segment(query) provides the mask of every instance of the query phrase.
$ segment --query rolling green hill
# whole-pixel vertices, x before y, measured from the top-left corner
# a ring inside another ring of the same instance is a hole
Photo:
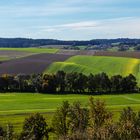
[[[119,74],[123,76],[125,76],[131,73],[135,75],[136,76],[139,83],[140,83],[140,72],[139,68],[140,64],[140,60],[139,59],[131,58],[113,57],[97,56],[76,56],[72,57],[64,62],[57,62],[52,64],[45,72],[52,73],[54,73],[58,71],[58,70],[62,70],[66,72],[81,72],[87,75],[91,73],[95,74],[103,72],[107,73],[110,76],[114,75]]]

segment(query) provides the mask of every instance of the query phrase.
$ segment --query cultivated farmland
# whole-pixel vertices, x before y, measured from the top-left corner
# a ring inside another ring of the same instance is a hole
[[[70,55],[94,55],[96,51],[92,50],[88,51],[90,50],[69,50],[61,49],[57,51],[57,54],[61,54]]]
[[[45,53],[41,54],[37,54],[26,57],[20,58],[13,60],[2,62],[0,65],[0,74],[17,74],[21,73],[25,74],[42,73],[46,68],[47,67],[52,63],[58,61],[64,61],[70,57],[71,56],[66,55],[52,54],[48,54]]]
[[[9,60],[14,59],[25,57],[35,54],[46,53],[50,53],[52,54],[57,52],[58,50],[59,49],[55,49],[41,48],[0,48],[0,61],[5,61]]]
[[[2,51],[8,51],[9,53],[9,50],[12,54],[12,51],[16,52],[19,53],[17,52],[26,53],[38,53],[36,54],[43,53],[55,53],[60,49],[52,48],[0,48],[0,51],[4,52]]]
[[[111,76],[116,74],[120,74],[125,76],[131,73],[135,75],[140,84],[140,74],[139,70],[140,60],[135,58],[114,57],[108,56],[91,56],[98,53],[94,51],[76,51],[52,50],[48,53],[44,53],[43,49],[39,49],[41,50],[37,49],[30,49],[27,51],[22,51],[25,49],[19,50],[1,50],[0,53],[4,55],[14,59],[1,62],[0,65],[0,74],[16,74],[23,73],[27,74],[47,72],[50,73],[54,73],[59,70],[63,70],[67,72],[81,72],[87,75],[90,73],[96,74],[97,73],[104,72]],[[62,101],[67,100],[71,103],[78,100],[83,104],[81,105],[87,107],[88,103],[89,95],[72,95],[70,94],[66,95],[46,94],[18,93],[8,93],[4,94],[0,94],[0,98],[1,102],[0,107],[0,124],[5,126],[10,121],[14,126],[17,133],[21,130],[24,119],[32,113],[39,112],[44,115],[49,123],[51,122],[52,116],[57,107],[61,105]],[[94,98],[99,99],[106,100],[107,108],[115,114],[113,119],[118,119],[118,115],[121,110],[125,107],[130,106],[136,111],[140,110],[140,99],[139,101],[140,95],[138,94],[123,94],[119,95],[106,95],[94,96]],[[122,56],[127,56],[126,54]]]
[[[119,57],[123,57],[138,58],[139,60],[140,56],[140,52],[138,51],[123,51],[125,52],[121,51],[103,51],[89,50],[65,50],[61,49],[57,51],[58,54],[73,55],[86,55],[90,56],[88,55],[99,56],[110,56]]]
[[[125,52],[118,51],[112,52],[114,51],[110,52],[112,51],[96,51],[94,55],[97,56],[109,56],[120,57],[124,57],[137,58],[139,59],[140,57],[140,52],[138,51],[126,51],[128,52],[124,51]]]
[[[0,51],[0,58],[3,58],[1,59],[0,60],[1,61],[3,61],[13,59],[24,57],[31,55],[33,54],[31,53],[19,51],[14,51],[6,50],[2,50],[4,51]]]

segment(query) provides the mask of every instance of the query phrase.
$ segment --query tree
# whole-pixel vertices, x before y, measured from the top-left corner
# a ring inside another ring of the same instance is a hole
[[[65,139],[63,140],[70,139],[77,139],[81,140],[81,138],[86,137],[85,134],[88,123],[88,111],[86,109],[82,108],[80,103],[79,102],[75,102],[74,104],[70,106],[68,102],[69,101],[64,101],[61,107],[57,109],[56,113],[55,113],[52,121],[52,125],[54,132],[60,140],[61,139]]]
[[[132,92],[136,91],[137,87],[137,82],[135,77],[131,74],[123,78],[121,84],[123,93],[124,92]]]
[[[89,92],[96,92],[97,86],[97,84],[95,78],[93,74],[90,74],[88,77],[87,83],[87,87]]]
[[[69,124],[68,118],[70,106],[68,102],[69,101],[64,101],[61,107],[57,109],[57,110],[53,117],[52,124],[53,129],[55,134],[60,138],[65,140],[67,137],[68,136]]]
[[[8,89],[8,84],[5,78],[4,77],[0,77],[0,91],[2,92],[6,92]]]
[[[123,77],[120,75],[114,75],[116,76],[112,76],[111,79],[111,91],[114,92],[118,92],[122,91],[122,84],[121,86]]]
[[[110,137],[107,135],[109,135],[107,129],[108,127],[109,129],[110,124],[112,121],[112,114],[107,110],[104,102],[99,100],[94,101],[92,96],[91,98],[90,96],[89,103],[89,123],[90,125],[88,129],[88,133],[89,139],[104,139],[102,138],[108,139],[107,136]]]
[[[18,91],[18,82],[16,81],[14,76],[12,75],[7,75],[7,77],[5,77],[6,82],[7,80],[8,87],[8,91],[12,92],[17,91]]]
[[[18,89],[20,92],[24,92],[28,91],[27,87],[28,85],[28,81],[30,78],[30,76],[28,75],[23,74],[19,74],[15,76],[15,80],[18,82]]]
[[[90,97],[89,101],[89,105],[90,109],[89,110],[89,115],[90,119],[91,127],[95,127],[97,128],[103,125],[104,125],[105,122],[106,124],[107,120],[108,120],[113,117],[112,116],[111,112],[107,111],[106,107],[104,102],[99,100],[94,101],[93,97]]]
[[[75,72],[74,73],[70,73],[66,74],[66,87],[67,91],[74,92],[84,92],[87,87],[87,76],[83,75],[85,74]]]
[[[103,72],[103,73],[100,74],[100,82],[101,90],[104,92],[110,92],[111,88],[111,83],[109,78],[107,74]]]
[[[129,140],[136,139],[137,136],[135,134],[135,123],[137,119],[136,113],[129,107],[124,109],[123,110],[121,113],[119,121],[119,125],[118,134],[119,138],[125,140]]]
[[[3,74],[1,78],[1,83],[3,86],[3,88],[1,88],[5,91],[4,92],[8,91],[8,85],[9,87],[8,79],[9,75],[7,74]]]
[[[75,84],[78,91],[78,92],[82,93],[80,92],[85,92],[85,91],[87,87],[87,76],[81,73],[79,73],[77,77],[77,79],[75,79]]]
[[[138,138],[136,139],[140,139],[140,110],[137,114],[137,117],[135,123],[135,136]]]
[[[94,77],[96,84],[96,90],[99,92],[106,92],[110,91],[111,85],[110,79],[109,78],[107,74],[103,72],[104,73],[96,74]]]
[[[76,79],[76,75],[78,74],[74,73],[67,73],[66,76],[66,90],[70,92],[74,92],[75,87],[74,86],[74,80]]]
[[[70,107],[69,120],[70,120],[69,123],[69,130],[70,132],[69,137],[72,139],[80,140],[85,139],[87,138],[86,134],[86,130],[88,125],[88,110],[84,108],[83,109],[80,103],[81,102],[76,102]]]
[[[140,51],[140,44],[138,44],[134,49],[134,50],[139,51]]]
[[[94,75],[95,84],[93,85],[97,85],[94,87],[96,87],[96,91],[99,92],[101,91],[101,82],[100,84],[101,80],[100,74],[95,74],[97,75]]]
[[[14,138],[14,134],[15,136],[13,126],[12,124],[7,124],[6,136],[6,140],[13,140]]]
[[[56,74],[56,78],[58,91],[62,93],[63,92],[65,91],[65,77],[66,73],[63,71],[58,71]]]
[[[42,76],[43,78],[42,74],[32,74],[30,78],[30,82],[31,86],[33,89],[32,91],[37,92],[37,93],[42,92],[42,88],[43,80]]]
[[[44,117],[38,113],[33,115],[32,115],[28,118],[26,118],[23,125],[23,129],[21,134],[20,136],[20,140],[31,140],[29,139],[38,140],[43,140],[43,139],[45,136],[47,140],[48,138],[48,130],[47,126],[48,126],[46,122]]]
[[[6,135],[6,131],[1,125],[0,127],[0,139],[4,140],[2,139],[4,139]]]
[[[129,50],[129,46],[123,45],[119,46],[118,52],[119,51],[125,51]]]
[[[56,76],[53,74],[45,74],[43,77],[42,90],[42,91],[46,93],[47,92],[52,93],[56,92],[57,84],[56,80]]]
[[[71,78],[72,82],[72,88],[74,92],[78,92],[79,93],[84,92],[87,86],[87,78],[84,74],[80,73],[75,73],[77,72],[73,73],[73,79],[74,77],[73,81]]]

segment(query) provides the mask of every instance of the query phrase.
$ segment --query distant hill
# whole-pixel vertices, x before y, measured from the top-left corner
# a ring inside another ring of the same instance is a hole
[[[95,39],[87,41],[75,41],[77,40],[71,41],[58,40],[50,39],[36,39],[20,38],[0,38],[0,47],[8,47],[12,48],[14,47],[18,48],[29,47],[36,47],[48,45],[69,45],[76,46],[87,45],[85,46],[90,45],[109,45],[113,44],[118,43],[129,45],[133,45],[140,44],[140,39],[130,39],[126,38],[114,39]]]

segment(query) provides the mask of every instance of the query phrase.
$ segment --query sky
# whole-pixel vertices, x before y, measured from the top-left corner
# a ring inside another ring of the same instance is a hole
[[[115,38],[140,38],[140,0],[0,0],[0,37],[15,38],[15,37],[36,38],[52,39],[71,40],[88,40],[92,39]]]

